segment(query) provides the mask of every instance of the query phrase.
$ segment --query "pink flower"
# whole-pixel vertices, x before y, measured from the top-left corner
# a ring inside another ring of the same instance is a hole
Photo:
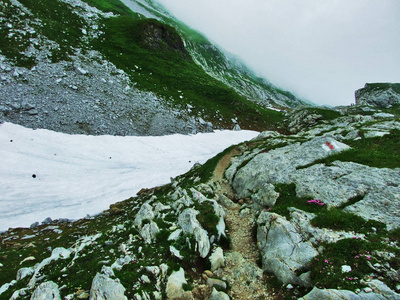
[[[322,206],[325,205],[321,200],[317,199],[313,199],[306,202],[310,203],[308,204],[315,203]]]

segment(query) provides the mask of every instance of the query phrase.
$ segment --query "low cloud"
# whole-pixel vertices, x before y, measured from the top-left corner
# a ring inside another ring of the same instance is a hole
[[[176,17],[207,35],[210,39],[229,51],[238,55],[253,69],[276,85],[289,90],[301,97],[306,98],[318,104],[333,105],[349,104],[354,102],[354,91],[368,82],[400,82],[400,56],[397,51],[400,47],[400,37],[398,33],[400,26],[400,1],[396,0],[377,1],[373,0],[331,0],[327,1],[311,0],[250,0],[246,1],[238,0],[158,0]]]

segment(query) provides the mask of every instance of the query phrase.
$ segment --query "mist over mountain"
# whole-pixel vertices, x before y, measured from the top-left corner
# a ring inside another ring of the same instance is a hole
[[[356,0],[349,2],[344,0],[330,1],[307,0],[300,2],[293,0],[274,1],[254,0],[245,1],[237,0],[204,1],[190,0],[183,2],[179,0],[159,0],[174,16],[206,34],[209,38],[243,58],[245,62],[276,85],[294,92],[298,95],[320,105],[349,105],[354,102],[354,91],[367,82],[399,82],[400,59],[396,49],[400,48],[400,38],[397,33],[400,23],[398,16],[400,11],[400,3],[395,0],[388,0],[383,2]]]

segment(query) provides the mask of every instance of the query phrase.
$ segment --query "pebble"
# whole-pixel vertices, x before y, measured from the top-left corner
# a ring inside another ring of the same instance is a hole
[[[205,270],[207,271],[204,271],[204,273],[207,277],[212,278],[213,277],[213,273],[209,270]]]
[[[370,293],[374,291],[370,288],[370,287],[366,287],[362,290],[366,293]]]

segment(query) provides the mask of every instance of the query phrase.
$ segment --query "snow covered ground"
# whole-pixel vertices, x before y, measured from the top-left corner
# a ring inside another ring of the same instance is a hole
[[[229,146],[256,137],[258,132],[251,131],[219,131],[194,135],[175,135],[156,137],[131,137],[71,135],[40,129],[34,130],[10,123],[2,123],[0,129],[0,231],[6,230],[10,227],[26,227],[37,221],[41,222],[48,217],[54,219],[63,218],[76,219],[95,214],[109,208],[110,204],[124,200],[134,195],[143,187],[149,188],[170,182],[170,178],[185,173],[197,162],[203,163]]]

